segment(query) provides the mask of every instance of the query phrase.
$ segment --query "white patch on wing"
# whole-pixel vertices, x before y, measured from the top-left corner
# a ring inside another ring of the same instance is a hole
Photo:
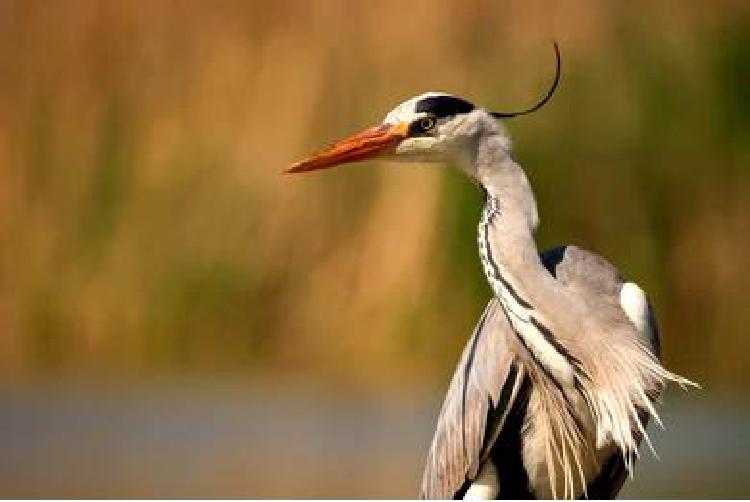
[[[636,284],[632,282],[625,282],[622,287],[620,293],[620,303],[623,310],[631,321],[642,334],[646,334],[647,330],[650,329],[648,321],[648,302],[644,291]]]

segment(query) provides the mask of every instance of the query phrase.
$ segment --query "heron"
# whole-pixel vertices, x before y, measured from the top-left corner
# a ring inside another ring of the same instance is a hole
[[[561,60],[558,45],[554,43],[555,77],[546,94],[530,108],[515,112],[494,112],[444,92],[428,92],[404,101],[389,112],[381,123],[336,142],[287,169],[286,173],[302,173],[378,157],[397,162],[446,163],[459,169],[480,187],[485,202],[477,229],[478,253],[486,280],[494,293],[466,344],[444,400],[426,460],[420,496],[427,499],[556,498],[613,498],[632,474],[640,443],[650,441],[646,429],[649,418],[662,425],[655,407],[661,393],[669,382],[685,387],[695,383],[666,369],[661,363],[659,333],[652,305],[641,286],[624,278],[614,266],[597,254],[572,245],[555,247],[540,254],[534,238],[540,220],[534,193],[523,168],[513,159],[510,139],[503,121],[537,111],[551,99],[560,82]]]

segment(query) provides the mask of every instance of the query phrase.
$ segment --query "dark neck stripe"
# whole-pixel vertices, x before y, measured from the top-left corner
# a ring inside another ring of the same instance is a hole
[[[490,195],[486,201],[485,212],[482,223],[482,234],[484,253],[483,257],[489,267],[488,278],[499,282],[521,308],[534,311],[534,307],[520,295],[502,275],[492,253],[489,236],[489,227],[493,220],[499,213],[492,209],[493,199]],[[550,329],[532,315],[527,319],[521,317],[501,304],[512,327],[511,315],[521,322],[530,323],[542,336],[552,349],[564,358],[574,369],[577,375],[586,376],[582,363],[565,348],[556,338]],[[540,365],[548,376],[559,387],[558,383],[541,363],[537,359],[533,351],[529,350],[530,354]],[[517,332],[517,337],[525,347],[529,349],[525,339]]]
[[[553,348],[557,352],[561,355],[576,369],[582,368],[582,362],[574,356],[563,346],[557,340],[551,330],[544,325],[537,319],[531,315],[530,320],[532,324],[542,335],[545,339]]]
[[[557,388],[563,395],[565,394],[561,385],[553,376],[545,365],[541,363],[536,355],[527,343],[523,336],[520,335],[513,326],[510,312],[503,307],[502,309],[505,314],[511,328],[519,341],[531,358],[535,361],[537,366]]]
[[[486,258],[491,269],[493,278],[501,282],[503,286],[511,295],[518,304],[524,308],[531,309],[532,305],[522,297],[502,275],[499,270],[499,268],[493,257],[489,239],[489,227],[496,213],[489,214],[484,225],[484,238],[485,242]]]
[[[420,99],[416,104],[415,109],[415,113],[428,113],[438,118],[444,118],[454,116],[463,113],[468,113],[476,108],[473,104],[460,98],[444,95],[432,96]]]
[[[573,405],[562,386],[554,377],[547,368],[538,358],[528,345],[525,339],[514,329],[516,337],[526,350],[529,355],[546,376],[549,381],[553,383],[564,400],[565,404],[579,431],[584,431],[583,425],[575,412]],[[551,337],[551,332],[545,327],[538,323],[532,316],[531,319],[532,323],[536,326],[541,326]],[[573,364],[577,375],[581,367],[577,364]],[[507,317],[512,328],[509,312],[505,311]],[[579,384],[578,378],[575,378],[575,386],[578,388]],[[559,344],[555,342],[553,345],[556,351]],[[540,330],[547,339],[545,332]],[[567,351],[561,352],[564,356]],[[574,357],[573,359],[577,361]]]

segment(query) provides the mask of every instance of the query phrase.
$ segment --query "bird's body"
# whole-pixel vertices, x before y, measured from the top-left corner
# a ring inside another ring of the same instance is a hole
[[[559,78],[558,50],[556,81],[543,100],[525,112],[511,114],[485,111],[462,99],[441,93],[426,93],[402,103],[388,114],[382,124],[346,139],[291,167],[288,172],[304,172],[381,155],[397,160],[452,163],[483,188],[486,203],[478,227],[479,256],[486,278],[494,293],[462,355],[446,396],[426,462],[421,491],[422,498],[546,498],[611,497],[617,494],[633,464],[649,418],[658,419],[653,404],[667,382],[691,383],[661,367],[658,334],[647,296],[635,283],[623,281],[615,268],[598,255],[572,246],[552,249],[540,256],[533,236],[539,223],[534,193],[523,169],[512,159],[509,137],[498,120],[537,110],[550,98]]]
[[[615,268],[601,257],[576,247],[555,248],[539,256],[532,236],[538,221],[533,194],[521,168],[508,156],[500,140],[494,149],[489,138],[477,157],[480,180],[488,195],[478,230],[479,253],[487,279],[495,293],[466,348],[449,388],[428,458],[422,486],[423,498],[487,495],[515,498],[533,496],[543,498],[614,495],[621,485],[644,432],[646,418],[652,411],[651,403],[671,376],[658,362],[658,336],[644,292],[634,283],[623,281]],[[597,481],[601,475],[609,479],[604,492]]]

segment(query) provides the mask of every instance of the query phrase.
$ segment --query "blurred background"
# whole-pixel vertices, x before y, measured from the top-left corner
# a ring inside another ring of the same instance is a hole
[[[534,184],[540,208],[539,248],[571,242],[604,254],[650,293],[660,318],[666,366],[704,385],[702,391],[667,392],[663,416],[667,430],[651,429],[661,460],[647,452],[623,494],[632,497],[750,497],[750,318],[747,255],[750,244],[750,9],[747,2],[344,1],[0,1],[0,495],[27,497],[411,497],[417,493],[424,456],[453,366],[489,295],[478,261],[474,234],[482,200],[475,187],[452,169],[370,163],[295,178],[279,175],[288,164],[336,138],[378,121],[400,101],[427,90],[444,90],[491,108],[514,111],[533,103],[553,77],[552,38],[559,42],[563,57],[562,86],[544,111],[509,123],[515,154]]]

